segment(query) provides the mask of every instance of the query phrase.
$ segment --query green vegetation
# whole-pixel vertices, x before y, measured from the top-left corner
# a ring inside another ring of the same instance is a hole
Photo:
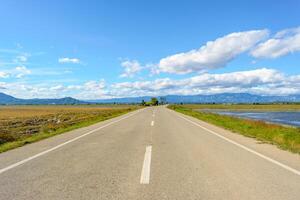
[[[273,124],[269,124],[262,121],[249,120],[228,116],[205,112],[194,111],[192,108],[199,109],[198,105],[171,105],[167,107],[178,112],[188,115],[224,128],[243,135],[249,137],[255,138],[263,142],[270,143],[276,145],[282,149],[288,150],[292,152],[300,153],[300,128],[291,127],[287,127]],[[239,108],[248,109],[253,105],[233,105]],[[220,107],[224,106],[227,110],[229,106],[223,105],[214,105],[216,107],[208,107],[211,108],[216,108],[220,109]],[[277,109],[282,110],[277,106],[273,107],[273,105],[268,106],[264,105],[269,109]],[[292,104],[291,110],[295,108]],[[203,106],[203,108],[209,108]],[[298,105],[297,108],[300,108]]]
[[[75,129],[86,126],[105,120],[121,115],[139,108],[138,106],[123,106],[120,105],[116,106],[0,106],[0,153],[8,150],[14,148],[62,133]]]
[[[149,102],[146,102],[143,100],[142,99],[141,106],[155,106],[159,105],[159,102],[157,98],[154,97],[153,96]]]
[[[158,99],[153,97],[152,99],[151,97],[151,105],[155,105],[154,106],[158,105],[159,102]]]

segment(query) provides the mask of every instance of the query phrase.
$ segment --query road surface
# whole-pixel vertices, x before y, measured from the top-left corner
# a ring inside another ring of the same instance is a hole
[[[170,110],[164,107],[149,107],[113,119],[80,129],[0,154],[0,199],[7,200],[27,199],[31,200],[66,199],[74,200],[81,199],[136,199],[157,200],[168,199],[172,200],[207,199],[270,199],[274,200],[279,199],[300,199],[300,156],[277,149],[274,145],[260,144],[255,140],[238,135],[195,119]]]

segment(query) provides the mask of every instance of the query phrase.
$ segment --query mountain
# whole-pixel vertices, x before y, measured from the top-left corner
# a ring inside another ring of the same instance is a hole
[[[81,104],[87,104],[87,102],[82,101],[69,97],[62,98],[56,99],[37,99],[39,98],[31,99],[22,99],[16,98],[12,96],[2,93],[0,93],[0,104],[9,105],[17,105],[15,104],[22,105],[27,105],[31,104],[38,105],[48,105],[53,104],[62,105]]]
[[[52,99],[29,99],[23,100],[24,102],[24,104],[53,104],[64,105],[81,104],[87,104],[87,102],[82,101],[69,97],[64,97],[66,98]]]
[[[172,103],[262,103],[285,102],[300,102],[300,95],[276,96],[269,96],[257,95],[246,93],[220,93],[222,94],[204,95],[172,95],[160,96],[157,98],[164,97],[167,103]],[[23,105],[31,104],[38,105],[46,105],[55,104],[60,105],[85,104],[104,103],[102,104],[111,103],[124,104],[135,103],[139,103],[143,101],[150,101],[151,96],[132,97],[120,98],[104,99],[83,101],[68,97],[56,99],[20,99],[0,92],[0,104],[9,105],[14,105],[18,104]]]
[[[168,103],[262,103],[283,102],[300,102],[300,95],[277,96],[269,96],[257,95],[246,93],[220,93],[222,94],[204,95],[172,95],[160,96],[157,98],[164,97]],[[141,97],[116,98],[110,99],[105,99],[93,100],[87,101],[94,103],[139,103],[143,100],[148,101],[152,98],[149,96],[143,96]]]
[[[0,92],[0,104],[8,104],[6,103],[14,104],[18,104],[20,100],[21,99],[18,99],[14,97]]]
[[[261,103],[282,102],[300,102],[300,95],[278,96],[269,96],[255,95],[247,93],[220,93],[222,94],[206,95],[186,95],[188,96],[172,95],[166,96],[166,98],[167,102],[174,103],[227,103]]]

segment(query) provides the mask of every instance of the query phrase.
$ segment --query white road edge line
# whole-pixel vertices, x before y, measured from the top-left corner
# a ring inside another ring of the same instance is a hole
[[[151,126],[154,126],[154,121],[151,121]]]
[[[243,145],[236,142],[221,135],[207,128],[202,126],[195,122],[180,115],[178,115],[178,116],[195,125],[207,131],[224,140],[241,148],[264,159],[287,170],[295,174],[300,176],[300,171],[284,164],[271,158],[260,153]]]
[[[147,145],[145,154],[144,159],[142,171],[141,173],[140,184],[149,184],[150,180],[150,176],[151,160],[152,146],[148,146]]]
[[[41,152],[33,156],[29,157],[25,159],[15,163],[4,168],[0,169],[0,174],[1,174],[9,170],[19,166],[28,162],[39,157],[51,152],[64,146],[86,136],[91,134],[95,132],[111,125],[128,118],[140,112],[145,109],[142,109],[140,110],[120,119],[109,123],[103,126],[99,127],[84,134],[67,141],[54,147],[47,150]]]

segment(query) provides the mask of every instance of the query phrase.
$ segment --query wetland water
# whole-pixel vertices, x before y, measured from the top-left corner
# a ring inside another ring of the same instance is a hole
[[[249,119],[260,120],[273,123],[287,125],[300,127],[300,111],[282,112],[283,111],[278,112],[270,111],[234,111],[218,110],[214,110],[210,109],[204,111],[209,112],[225,115],[228,115],[236,117],[244,118]]]

